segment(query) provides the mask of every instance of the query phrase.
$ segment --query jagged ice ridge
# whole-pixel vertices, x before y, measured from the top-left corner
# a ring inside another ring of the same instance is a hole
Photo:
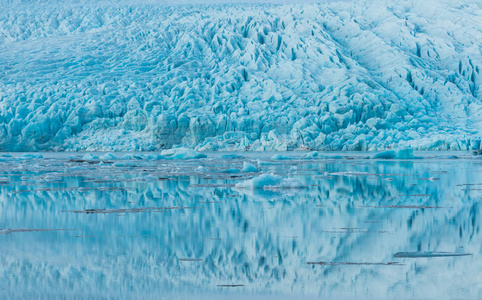
[[[418,150],[434,149],[449,150],[481,149],[481,130],[482,6],[481,1],[362,1],[351,2],[338,1],[316,4],[252,5],[167,5],[129,1],[78,1],[60,5],[58,1],[8,1],[0,12],[0,151],[62,150],[155,150],[181,146],[203,150],[375,150],[410,146]]]

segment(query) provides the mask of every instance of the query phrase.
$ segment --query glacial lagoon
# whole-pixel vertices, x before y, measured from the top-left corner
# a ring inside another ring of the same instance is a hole
[[[104,298],[109,299],[137,298],[174,299],[408,299],[482,299],[482,235],[481,231],[482,159],[467,152],[419,152],[420,159],[367,159],[368,153],[334,153],[312,156],[301,153],[240,152],[236,153],[206,153],[206,157],[194,159],[174,159],[148,153],[81,154],[77,153],[4,153],[0,160],[0,299]],[[256,168],[245,168],[247,162]]]

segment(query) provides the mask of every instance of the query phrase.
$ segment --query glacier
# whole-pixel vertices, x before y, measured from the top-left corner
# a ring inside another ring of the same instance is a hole
[[[425,1],[332,1],[320,3],[254,4],[168,5],[153,1],[11,1],[3,1],[0,13],[0,151],[150,151],[182,147],[199,151],[292,150],[336,151],[341,150],[385,150],[411,147],[416,150],[481,150],[482,106],[481,78],[482,58],[482,1],[429,0]]]

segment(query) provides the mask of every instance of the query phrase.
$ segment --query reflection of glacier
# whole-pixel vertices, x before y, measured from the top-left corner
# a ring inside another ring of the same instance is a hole
[[[0,14],[0,150],[84,149],[147,150],[171,147],[180,144],[205,150],[227,149],[240,150],[289,150],[294,149],[363,150],[410,144],[421,149],[457,149],[480,148],[481,80],[482,61],[480,47],[482,9],[476,1],[390,1],[332,1],[322,4],[290,5],[272,5],[168,6],[123,2],[81,1],[62,6],[55,1],[39,1],[4,5]]]
[[[220,172],[228,166],[243,166],[239,160],[222,161],[216,160],[190,161],[183,163],[145,163],[136,168],[116,168],[111,165],[95,166],[57,161],[3,163],[10,182],[0,185],[0,228],[73,229],[77,231],[14,233],[0,236],[0,289],[13,296],[60,293],[78,297],[89,296],[123,296],[180,291],[203,292],[220,292],[219,284],[241,284],[245,286],[235,291],[262,294],[326,295],[351,296],[434,297],[452,295],[465,298],[480,296],[481,241],[479,192],[476,186],[456,186],[482,183],[477,176],[480,167],[475,160],[461,160],[398,162],[381,162],[354,160],[267,163],[259,165],[262,171],[296,179],[307,186],[303,189],[244,192],[231,186],[237,182],[251,178],[252,173],[233,179]],[[198,207],[193,209],[117,214],[83,214],[64,211],[98,208],[136,208],[140,207]],[[392,256],[398,251],[419,251],[471,252],[473,256],[433,259],[397,259]],[[398,266],[314,266],[305,264],[312,261],[341,262],[400,262]],[[40,180],[55,169],[67,170],[56,174],[64,179],[56,182]],[[409,209],[374,207],[400,204],[441,208]],[[147,175],[163,179],[158,181],[138,181]],[[195,173],[200,164],[208,173]],[[182,261],[182,259],[199,259],[203,261]],[[425,180],[431,177],[439,177],[436,181]]]

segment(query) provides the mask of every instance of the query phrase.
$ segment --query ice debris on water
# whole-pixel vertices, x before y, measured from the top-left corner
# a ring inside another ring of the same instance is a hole
[[[404,148],[406,149],[401,149],[397,151],[395,158],[398,159],[420,159],[423,157],[417,157],[413,155],[413,148]]]
[[[405,148],[396,151],[392,150],[385,151],[377,153],[371,157],[374,159],[418,159],[422,157],[417,157],[413,155],[413,149],[411,148]]]
[[[256,177],[237,184],[236,185],[237,188],[252,189],[267,189],[274,188],[272,189],[281,188],[301,188],[305,186],[298,181],[292,178],[284,178],[278,175],[268,174],[263,174]]]
[[[241,171],[244,172],[259,172],[259,171],[256,166],[252,164],[247,162],[243,162],[243,167]]]
[[[162,160],[166,158],[163,155],[159,154],[146,154],[142,156],[144,157],[142,158],[149,160]]]
[[[186,159],[195,159],[206,158],[207,156],[206,154],[195,151],[191,149],[185,148],[172,148],[174,149],[165,150],[161,152],[161,156],[162,155],[170,159],[177,159],[181,160]]]
[[[86,154],[81,158],[84,160],[97,160],[100,158],[90,153],[87,154]]]
[[[274,154],[271,158],[271,160],[291,160],[295,159],[293,157],[280,154]]]
[[[17,159],[20,160],[27,160],[38,159],[43,158],[42,154],[38,154],[39,153],[35,154],[24,154],[18,157]]]
[[[59,176],[51,174],[45,176],[42,178],[46,181],[59,181],[63,180],[63,178]]]
[[[373,156],[374,159],[392,159],[396,157],[396,152],[392,150],[388,150],[390,151],[386,151],[378,153]]]
[[[416,150],[481,150],[482,106],[481,82],[482,54],[477,46],[482,37],[481,7],[469,0],[451,1],[403,1],[386,9],[386,0],[325,1],[321,3],[272,5],[232,5],[197,6],[194,14],[192,6],[146,5],[141,1],[123,1],[100,5],[98,1],[70,1],[67,6],[57,0],[3,1],[0,22],[0,151],[68,150],[73,151],[152,151],[181,146],[203,151],[218,150],[236,151],[255,150],[304,150],[331,151],[350,150],[371,151],[411,146]]]
[[[101,161],[102,160],[116,160],[118,159],[114,154],[110,153],[106,153],[100,156]]]
[[[319,156],[319,152],[317,151],[314,151],[307,153],[303,155],[303,158],[315,158]]]
[[[136,162],[132,161],[116,161],[113,165],[113,166],[118,167],[134,167],[138,165]]]

